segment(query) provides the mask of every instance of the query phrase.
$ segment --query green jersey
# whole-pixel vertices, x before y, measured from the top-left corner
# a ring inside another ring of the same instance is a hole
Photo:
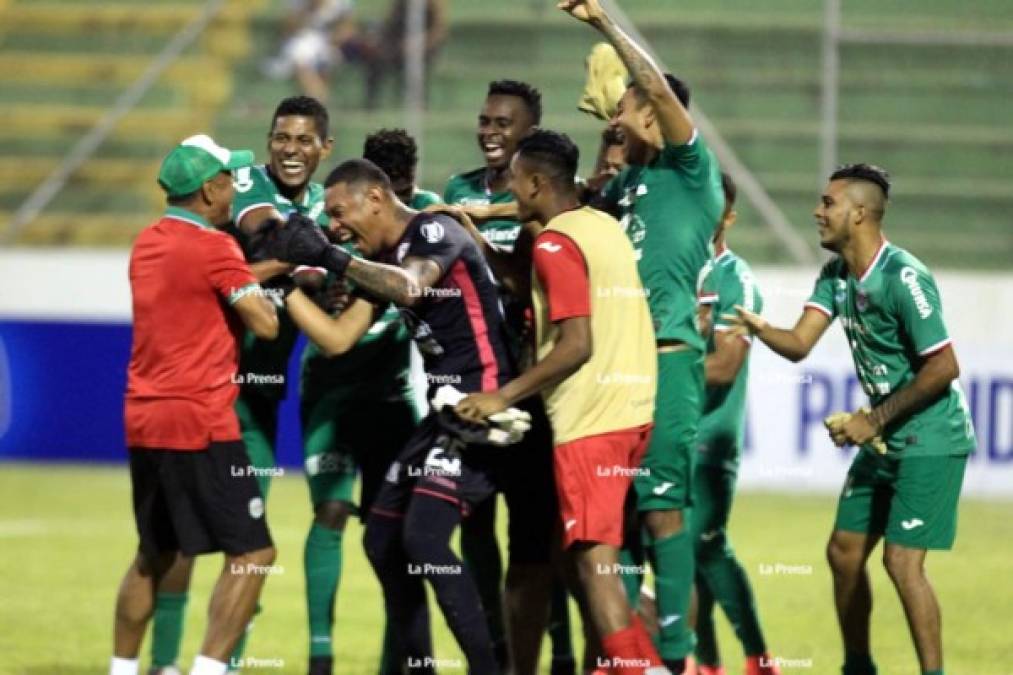
[[[241,352],[239,374],[244,390],[251,389],[262,395],[275,399],[282,399],[285,394],[285,378],[287,367],[298,333],[297,329],[283,308],[278,308],[279,334],[275,340],[261,340],[248,330],[244,336]],[[251,210],[263,207],[274,207],[284,218],[293,212],[297,212],[323,225],[327,225],[327,217],[324,211],[324,189],[319,183],[308,183],[302,199],[295,204],[281,193],[263,164],[236,170],[234,180],[234,197],[232,205],[233,222],[239,223],[244,215]],[[233,233],[245,247],[245,236],[234,228]]]
[[[704,408],[699,429],[699,453],[696,461],[701,464],[737,469],[744,434],[749,360],[747,356],[731,385],[706,386]],[[701,285],[704,290],[700,301],[711,305],[713,327],[707,346],[707,353],[715,351],[715,333],[732,330],[732,326],[722,316],[735,314],[735,305],[740,305],[753,312],[761,313],[763,304],[750,267],[729,249],[706,263],[702,274],[705,278]]]
[[[850,274],[844,261],[839,256],[824,265],[807,306],[825,314],[832,320],[839,317],[851,351],[859,381],[874,406],[911,382],[924,359],[949,345],[951,341],[943,321],[940,297],[934,279],[926,267],[910,253],[885,241],[860,279]],[[891,453],[903,452],[903,456],[966,455],[972,451],[975,443],[973,428],[966,400],[958,382],[954,381],[949,388],[924,409],[887,426],[882,435]]]
[[[422,210],[431,205],[441,203],[441,199],[439,195],[434,192],[415,187],[412,199],[408,205],[411,209]]]
[[[509,191],[493,192],[489,189],[486,179],[486,168],[481,168],[451,177],[446,186],[443,199],[445,203],[465,206],[510,203],[515,200]],[[522,228],[520,223],[514,219],[490,220],[476,226],[490,242],[511,252]]]
[[[621,224],[634,247],[641,279],[649,294],[648,300],[657,338],[661,340],[679,340],[702,351],[705,344],[695,325],[697,275],[711,255],[710,241],[725,206],[718,163],[702,138],[697,134],[689,143],[679,146],[666,144],[650,165],[628,165],[605,187],[605,203],[618,208]]]

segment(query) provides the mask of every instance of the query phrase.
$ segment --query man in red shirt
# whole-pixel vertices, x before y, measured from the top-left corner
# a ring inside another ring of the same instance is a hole
[[[230,152],[202,134],[185,139],[164,160],[157,180],[167,195],[167,208],[162,218],[141,232],[134,243],[129,266],[134,325],[124,412],[139,549],[120,586],[116,607],[114,650],[110,675],[137,675],[139,647],[152,612],[158,582],[176,558],[223,550],[227,562],[212,596],[207,633],[190,675],[224,675],[228,656],[250,618],[276,553],[264,517],[263,499],[242,442],[233,404],[237,396],[238,341],[245,325],[259,337],[272,340],[279,332],[273,305],[265,299],[234,238],[216,229],[229,223],[233,189],[231,170],[253,163],[252,151]]]

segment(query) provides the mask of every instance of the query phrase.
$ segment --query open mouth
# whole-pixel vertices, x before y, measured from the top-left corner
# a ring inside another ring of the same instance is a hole
[[[305,173],[306,165],[304,162],[293,160],[284,160],[280,162],[282,174],[287,177],[300,177]]]
[[[488,161],[495,161],[502,160],[505,156],[505,149],[502,144],[489,141],[483,141],[481,145],[483,153]]]

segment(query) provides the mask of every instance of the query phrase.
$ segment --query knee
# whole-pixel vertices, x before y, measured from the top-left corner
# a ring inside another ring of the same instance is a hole
[[[241,560],[259,566],[268,566],[273,564],[277,556],[277,550],[272,546],[259,549],[240,556]]]
[[[921,564],[921,558],[916,551],[891,546],[887,546],[884,551],[883,562],[885,568],[892,581],[897,585],[903,585],[913,579],[920,578],[923,574],[923,568]]]
[[[324,501],[315,507],[315,523],[320,526],[329,529],[341,532],[345,529],[348,519],[352,512],[352,508],[348,503],[340,501]]]
[[[647,530],[654,539],[661,539],[676,535],[682,532],[684,528],[683,511],[671,509],[648,512],[645,516],[644,523]]]
[[[858,572],[864,565],[863,553],[861,548],[846,543],[836,536],[832,536],[826,547],[826,557],[831,570],[835,576],[853,574]]]

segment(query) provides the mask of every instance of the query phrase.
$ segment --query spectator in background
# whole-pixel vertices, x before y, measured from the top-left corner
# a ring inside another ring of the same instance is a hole
[[[279,55],[266,63],[264,69],[266,75],[278,79],[294,77],[299,84],[303,93],[327,104],[329,90],[327,76],[333,67],[354,58],[361,50],[357,25],[353,18],[354,0],[288,0],[290,10],[284,22],[283,33],[284,39]]]
[[[361,54],[365,70],[365,107],[372,110],[379,106],[383,81],[392,73],[397,75],[398,91],[403,90],[405,51],[407,47],[405,34],[411,0],[394,0],[383,23],[363,46]],[[448,35],[446,0],[425,0],[425,40],[424,49],[426,69],[428,74],[435,57]]]

